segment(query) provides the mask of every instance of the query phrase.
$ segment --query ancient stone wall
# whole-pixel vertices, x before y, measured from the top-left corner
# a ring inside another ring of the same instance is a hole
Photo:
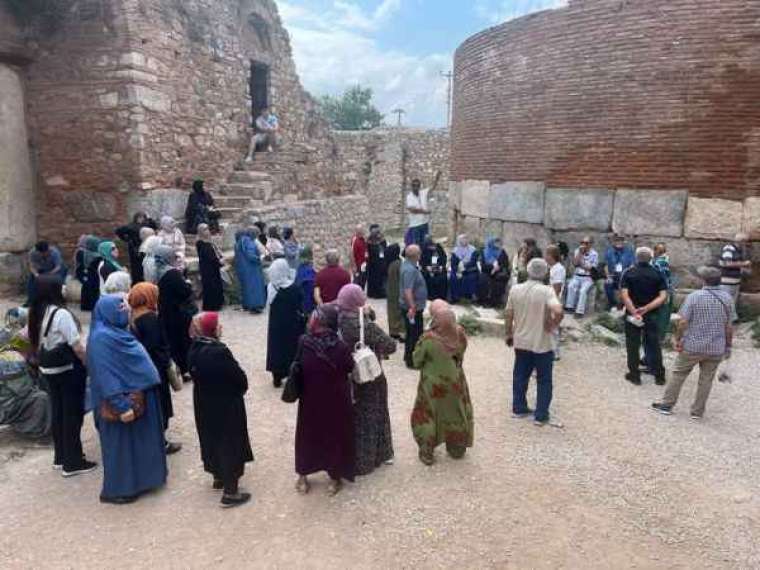
[[[390,231],[401,231],[406,225],[405,197],[412,179],[420,178],[425,186],[431,185],[437,171],[443,173],[437,191],[431,195],[432,231],[438,235],[445,235],[448,231],[449,221],[447,191],[449,147],[449,134],[447,130],[431,130],[400,128],[383,128],[370,131],[350,132],[346,131],[334,132],[335,150],[341,176],[340,184],[349,191],[367,196],[372,206],[370,222],[379,224]]]
[[[754,94],[760,90],[760,48],[756,38],[760,4],[738,0],[694,3],[690,0],[621,2],[617,0],[574,0],[565,8],[538,13],[485,31],[467,40],[456,52],[450,198],[456,229],[478,235],[503,234],[512,253],[523,237],[535,237],[544,245],[551,240],[565,240],[574,248],[584,232],[597,236],[600,250],[612,230],[635,238],[637,243],[667,242],[682,282],[693,284],[693,268],[702,263],[716,262],[720,245],[744,229],[760,240],[760,223],[757,218],[760,189],[760,110]]]

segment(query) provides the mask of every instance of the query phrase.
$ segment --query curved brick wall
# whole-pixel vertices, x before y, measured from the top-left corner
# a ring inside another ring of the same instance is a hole
[[[580,188],[683,189],[693,196],[740,200],[760,193],[760,2],[744,0],[572,0],[567,8],[539,13],[485,31],[467,40],[456,52],[451,180],[541,181],[548,187]]]

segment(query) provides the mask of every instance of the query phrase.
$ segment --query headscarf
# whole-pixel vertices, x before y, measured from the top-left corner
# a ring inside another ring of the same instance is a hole
[[[139,232],[139,236],[141,245],[149,238],[155,236],[155,231],[153,228],[146,226],[140,228]]]
[[[132,287],[127,297],[127,301],[132,310],[133,320],[149,312],[157,312],[158,308],[158,301],[159,293],[158,288],[155,284],[146,282],[141,282]]]
[[[303,338],[304,346],[310,348],[316,356],[325,362],[335,370],[336,366],[328,356],[327,351],[339,344],[341,341],[338,335],[338,310],[336,305],[332,304],[324,304],[317,307],[312,314],[307,329],[307,333]]]
[[[174,268],[174,264],[176,260],[177,254],[172,247],[164,245],[159,245],[154,251],[153,257],[155,265],[155,283],[159,282],[164,275],[170,270]]]
[[[113,241],[104,241],[99,244],[98,248],[98,252],[101,257],[115,267],[117,271],[123,271],[123,266],[119,264],[117,260],[112,256],[112,250],[117,247]]]
[[[475,248],[471,245],[463,243],[467,240],[467,234],[462,234],[457,237],[456,246],[453,250],[453,252],[462,263],[467,264],[472,256],[476,252]]]
[[[77,252],[82,252],[82,262],[84,267],[88,268],[92,262],[100,257],[98,250],[101,240],[95,236],[91,235],[84,235],[79,237],[77,248]]]
[[[491,265],[495,263],[498,259],[501,254],[502,248],[500,239],[496,237],[493,237],[488,239],[486,247],[484,249],[484,259],[487,264]]]
[[[195,179],[192,185],[192,188],[193,192],[198,193],[203,193],[205,192],[204,185],[204,180],[200,179]]]
[[[110,294],[121,293],[126,294],[129,292],[131,285],[131,278],[130,274],[124,271],[115,271],[108,276],[104,284],[104,290],[106,294]]]
[[[401,248],[399,244],[395,243],[386,248],[386,256],[390,263],[391,262],[399,259],[401,254]]]
[[[126,393],[150,388],[160,383],[159,374],[146,350],[128,330],[128,316],[123,295],[102,295],[95,306],[91,329],[87,345],[87,367],[91,381],[91,392],[93,408],[97,410],[103,399]]]
[[[342,287],[339,292],[336,302],[341,316],[353,314],[357,314],[360,309],[366,305],[367,301],[367,297],[362,288],[354,284],[349,284]]]
[[[313,249],[309,244],[300,249],[299,258],[302,263],[313,263]]]
[[[169,216],[162,216],[160,222],[160,226],[162,231],[169,233],[173,233],[176,227],[176,223],[173,217]]]
[[[450,305],[445,301],[440,299],[433,302],[430,307],[430,313],[432,318],[428,334],[442,345],[447,352],[452,353],[458,352],[467,346],[467,340],[463,328],[457,322],[456,316]]]
[[[369,229],[369,235],[367,239],[367,242],[374,245],[381,243],[384,238],[381,230],[380,226],[376,224],[372,224]]]
[[[146,254],[146,256],[154,256],[156,248],[162,245],[162,241],[160,237],[156,235],[151,235],[145,239],[142,243],[140,247],[140,252]]]
[[[268,277],[269,279],[267,304],[271,304],[280,290],[290,287],[294,282],[294,276],[293,271],[288,263],[285,259],[281,258],[275,260],[268,269]]]
[[[216,312],[202,312],[193,317],[190,329],[190,336],[193,338],[204,338],[219,339],[219,314]]]
[[[198,224],[197,229],[197,241],[211,241],[211,234],[210,229],[208,224],[202,223],[203,224]]]

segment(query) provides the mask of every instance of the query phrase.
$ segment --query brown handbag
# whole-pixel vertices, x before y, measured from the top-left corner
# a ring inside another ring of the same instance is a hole
[[[127,396],[131,403],[131,408],[134,412],[135,420],[138,419],[144,415],[146,405],[144,392],[140,391],[136,391],[128,394]],[[100,407],[100,418],[109,422],[121,422],[121,414],[112,407],[106,399],[102,399]]]

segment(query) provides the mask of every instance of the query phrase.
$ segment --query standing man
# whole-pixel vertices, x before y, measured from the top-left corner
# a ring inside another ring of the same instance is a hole
[[[722,248],[719,264],[722,272],[720,287],[732,297],[733,308],[732,309],[732,322],[738,321],[737,305],[740,291],[743,270],[748,270],[751,266],[751,261],[747,258],[746,249],[749,238],[747,234],[740,233],[735,236],[734,242],[726,245]]]
[[[662,274],[651,264],[653,252],[648,246],[636,249],[636,266],[625,272],[621,280],[621,295],[626,311],[625,330],[628,372],[624,378],[635,385],[641,385],[640,372],[640,351],[643,333],[648,363],[658,385],[665,385],[665,372],[662,362],[662,353],[658,329],[658,310],[667,301],[667,284]]]
[[[408,231],[411,242],[421,247],[424,243],[424,237],[430,233],[430,225],[429,192],[436,190],[442,174],[439,170],[435,176],[432,186],[429,188],[422,189],[420,180],[416,178],[412,180],[411,189],[406,198],[406,206],[409,217]]]
[[[674,364],[672,375],[661,402],[651,404],[653,409],[665,415],[671,415],[673,408],[676,404],[683,384],[697,363],[700,369],[697,392],[691,411],[691,419],[698,420],[702,418],[717,370],[722,360],[730,358],[733,334],[731,310],[732,298],[721,286],[721,269],[706,267],[700,267],[698,272],[704,283],[703,288],[690,294],[681,307],[675,334],[678,355]]]
[[[549,284],[553,289],[560,303],[562,299],[564,291],[566,279],[566,270],[561,261],[561,253],[558,246],[554,245],[549,245],[546,250],[545,259],[549,267]],[[555,362],[560,360],[560,328],[558,327],[552,333],[554,358]]]
[[[406,330],[404,359],[407,367],[413,369],[412,356],[418,340],[423,333],[423,317],[428,295],[426,284],[423,276],[419,268],[419,262],[421,255],[421,250],[419,246],[412,244],[405,249],[405,258],[401,265],[400,272],[399,303],[402,313]]]
[[[530,377],[535,369],[537,376],[537,399],[534,418],[537,426],[547,425],[550,420],[549,408],[552,399],[553,385],[552,377],[554,357],[552,333],[560,324],[564,315],[561,304],[557,298],[554,288],[544,284],[549,272],[548,264],[544,259],[536,258],[529,262],[527,267],[528,281],[514,286],[508,298],[505,315],[507,345],[515,348],[515,362],[513,372],[513,415],[518,418],[526,417],[534,412],[528,407],[526,396]]]
[[[592,273],[596,270],[599,262],[599,257],[597,252],[593,248],[593,239],[589,236],[585,236],[580,244],[580,247],[576,249],[573,259],[573,264],[575,268],[573,276],[567,286],[567,293],[565,303],[565,308],[569,311],[574,311],[577,317],[581,317],[585,315],[588,301],[589,293],[594,284]]]
[[[608,305],[608,310],[618,308],[620,304],[616,296],[616,294],[620,287],[620,280],[624,272],[635,264],[635,258],[633,250],[625,242],[625,238],[621,235],[613,235],[612,244],[607,250],[605,256],[605,266],[606,278],[604,287]]]
[[[353,276],[353,283],[364,289],[366,284],[367,276],[368,246],[365,236],[365,231],[363,226],[360,224],[356,226],[354,235],[351,242],[351,268]]]
[[[340,254],[335,250],[328,250],[325,255],[325,259],[327,266],[318,272],[315,279],[314,296],[314,300],[317,306],[337,300],[338,294],[342,287],[351,283],[351,277],[348,271],[340,266]]]

